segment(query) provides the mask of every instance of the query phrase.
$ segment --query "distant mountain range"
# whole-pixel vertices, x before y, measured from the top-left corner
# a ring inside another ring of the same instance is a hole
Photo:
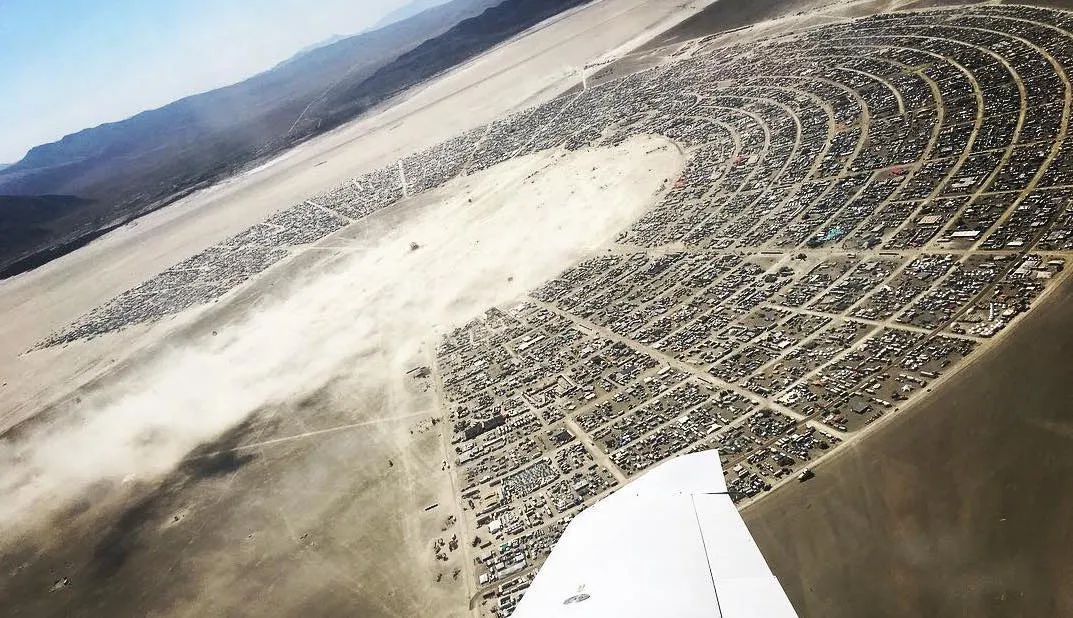
[[[301,49],[288,59],[280,63],[281,65],[292,61],[311,52],[321,48],[326,47],[349,37],[346,35],[335,34],[323,40],[307,46]]]
[[[312,46],[267,71],[236,84],[186,98],[118,122],[87,129],[30,150],[22,160],[0,170],[0,196],[67,196],[62,214],[54,204],[47,225],[24,215],[5,219],[7,239],[18,238],[20,228],[25,232],[21,242],[0,242],[0,277],[10,276],[55,257],[59,248],[80,246],[93,237],[264,160],[300,142],[350,120],[388,98],[491,47],[542,20],[589,0],[455,0],[421,11],[436,0],[417,0],[400,10],[420,12],[372,31]],[[37,208],[32,202],[19,208]]]
[[[363,30],[360,34],[377,30],[410,18],[432,8],[446,4],[450,0],[414,0],[390,12],[370,27]],[[349,35],[336,34],[301,49],[283,63],[290,62],[297,58],[317,49],[330,45],[342,40],[349,38]]]
[[[419,83],[468,59],[544,20],[572,7],[586,3],[590,0],[506,0],[489,8],[476,17],[461,21],[442,36],[430,39],[404,53],[361,82],[341,83],[311,104],[305,115],[295,125],[294,131],[304,134],[339,125],[414,84]]]
[[[315,48],[240,83],[182,99],[161,108],[140,113],[128,119],[77,132],[58,141],[32,148],[23,159],[0,173],[0,194],[74,194],[121,203],[166,198],[176,191],[212,179],[239,166],[264,151],[268,142],[284,138],[307,105],[340,83],[360,83],[402,53],[445,32],[460,21],[478,14],[501,0],[455,0],[449,4],[386,27]]]
[[[379,20],[371,29],[373,30],[378,29],[414,16],[429,9],[445,4],[449,0],[412,0],[412,1],[392,11]]]

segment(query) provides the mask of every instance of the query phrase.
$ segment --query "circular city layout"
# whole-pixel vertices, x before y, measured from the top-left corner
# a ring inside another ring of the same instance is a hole
[[[467,532],[461,543],[476,546],[478,591],[498,590],[491,614],[508,614],[571,516],[651,466],[678,454],[718,448],[734,500],[751,502],[784,483],[807,479],[813,466],[940,383],[1019,320],[1061,278],[1073,241],[1073,148],[1066,144],[1072,94],[1065,67],[1073,67],[1073,14],[1023,6],[981,6],[881,15],[757,41],[732,43],[720,35],[676,46],[669,62],[638,62],[630,75],[609,80],[603,68],[574,91],[371,172],[286,210],[120,295],[39,344],[48,348],[160,318],[218,298],[273,265],[379,210],[520,157],[548,151],[609,150],[643,136],[661,136],[681,150],[686,167],[660,189],[660,200],[608,245],[525,296],[441,337],[432,372],[452,436],[449,456]]]

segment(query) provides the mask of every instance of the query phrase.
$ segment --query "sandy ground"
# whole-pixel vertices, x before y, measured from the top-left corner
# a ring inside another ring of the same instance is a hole
[[[456,529],[440,530],[454,509],[449,474],[444,469],[437,403],[429,384],[406,375],[411,368],[429,364],[439,333],[479,316],[487,308],[513,300],[576,261],[601,250],[655,202],[682,170],[683,152],[665,139],[640,137],[612,149],[541,153],[513,160],[481,174],[456,180],[433,196],[398,205],[338,233],[212,309],[174,325],[161,342],[132,357],[41,419],[21,426],[0,447],[0,526],[4,531],[0,604],[22,615],[128,615],[267,614],[452,615],[465,612],[468,599],[459,554],[446,563],[432,561],[431,541]],[[64,576],[74,583],[51,594],[48,587]]]
[[[617,153],[579,153],[566,162],[536,155],[376,214],[282,264],[217,303],[159,323],[56,349],[23,354],[34,342],[109,298],[285,207],[372,168],[565,90],[577,79],[576,67],[702,8],[670,1],[602,0],[547,23],[411,93],[393,106],[299,147],[274,162],[149,215],[33,272],[0,283],[0,470],[0,606],[4,615],[278,615],[445,616],[465,613],[470,592],[462,557],[455,553],[447,563],[433,560],[432,540],[455,533],[444,524],[454,508],[431,386],[406,376],[407,369],[430,362],[435,333],[539,283],[600,246],[638,216],[681,167],[681,152],[665,143],[633,142]]]
[[[432,395],[426,383],[405,377],[406,369],[428,363],[435,332],[526,289],[601,245],[649,204],[664,179],[678,173],[681,157],[669,147],[647,160],[621,153],[565,162],[539,156],[495,169],[495,181],[477,177],[377,214],[264,274],[257,282],[215,305],[158,325],[26,356],[19,354],[41,337],[115,294],[279,209],[365,170],[568,87],[582,65],[698,8],[664,1],[604,0],[542,27],[420,90],[390,109],[303,146],[282,160],[151,215],[40,269],[0,284],[0,428],[48,409],[6,438],[0,453],[0,603],[5,615],[324,615],[401,616],[462,614],[469,590],[451,574],[463,561],[434,562],[430,546],[453,508]],[[783,488],[743,514],[799,611],[805,616],[1062,615],[1073,613],[1067,552],[1073,503],[1060,491],[1073,470],[1067,425],[1072,288],[1068,280],[1009,335],[939,390],[819,468],[815,481]],[[780,3],[721,0],[719,9],[745,23],[786,13]],[[817,23],[885,1],[832,7],[828,14],[795,21]],[[667,35],[683,39],[704,34],[693,20]],[[521,207],[508,199],[527,181],[526,194],[544,196]],[[789,28],[784,20],[763,25],[770,34]],[[49,587],[66,576],[71,585],[50,593]],[[630,153],[652,150],[635,142]]]

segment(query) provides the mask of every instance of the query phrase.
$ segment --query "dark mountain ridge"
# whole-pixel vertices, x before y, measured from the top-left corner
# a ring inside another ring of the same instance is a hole
[[[94,205],[93,201],[69,195],[12,196],[0,195],[0,246],[5,251],[15,254],[28,252],[28,250],[57,237],[57,230],[66,228],[71,224],[65,220],[70,217],[83,218],[83,213],[92,209]],[[0,276],[7,276],[4,272],[7,268],[0,268]]]
[[[508,0],[486,10],[478,16],[460,22],[443,36],[428,40],[403,54],[360,83],[337,88],[312,106],[307,121],[296,130],[305,131],[334,127],[363,112],[382,101],[402,91],[410,85],[421,82],[474,57],[492,47],[565,10],[587,3],[590,0]]]

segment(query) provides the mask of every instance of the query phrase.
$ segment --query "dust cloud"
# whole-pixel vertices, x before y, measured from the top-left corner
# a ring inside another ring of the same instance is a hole
[[[436,334],[472,319],[491,306],[511,301],[580,259],[602,248],[644,211],[681,171],[684,155],[668,141],[653,137],[636,137],[617,147],[565,153],[547,152],[509,161],[478,175],[457,179],[443,201],[416,214],[375,240],[347,245],[342,239],[330,239],[340,256],[323,272],[311,273],[284,298],[261,303],[238,323],[222,328],[218,334],[171,345],[132,371],[104,382],[49,424],[0,444],[0,526],[12,536],[52,519],[90,487],[153,482],[174,469],[195,447],[215,438],[265,406],[302,398],[344,371],[371,385],[403,381],[420,347],[435,344]]]

